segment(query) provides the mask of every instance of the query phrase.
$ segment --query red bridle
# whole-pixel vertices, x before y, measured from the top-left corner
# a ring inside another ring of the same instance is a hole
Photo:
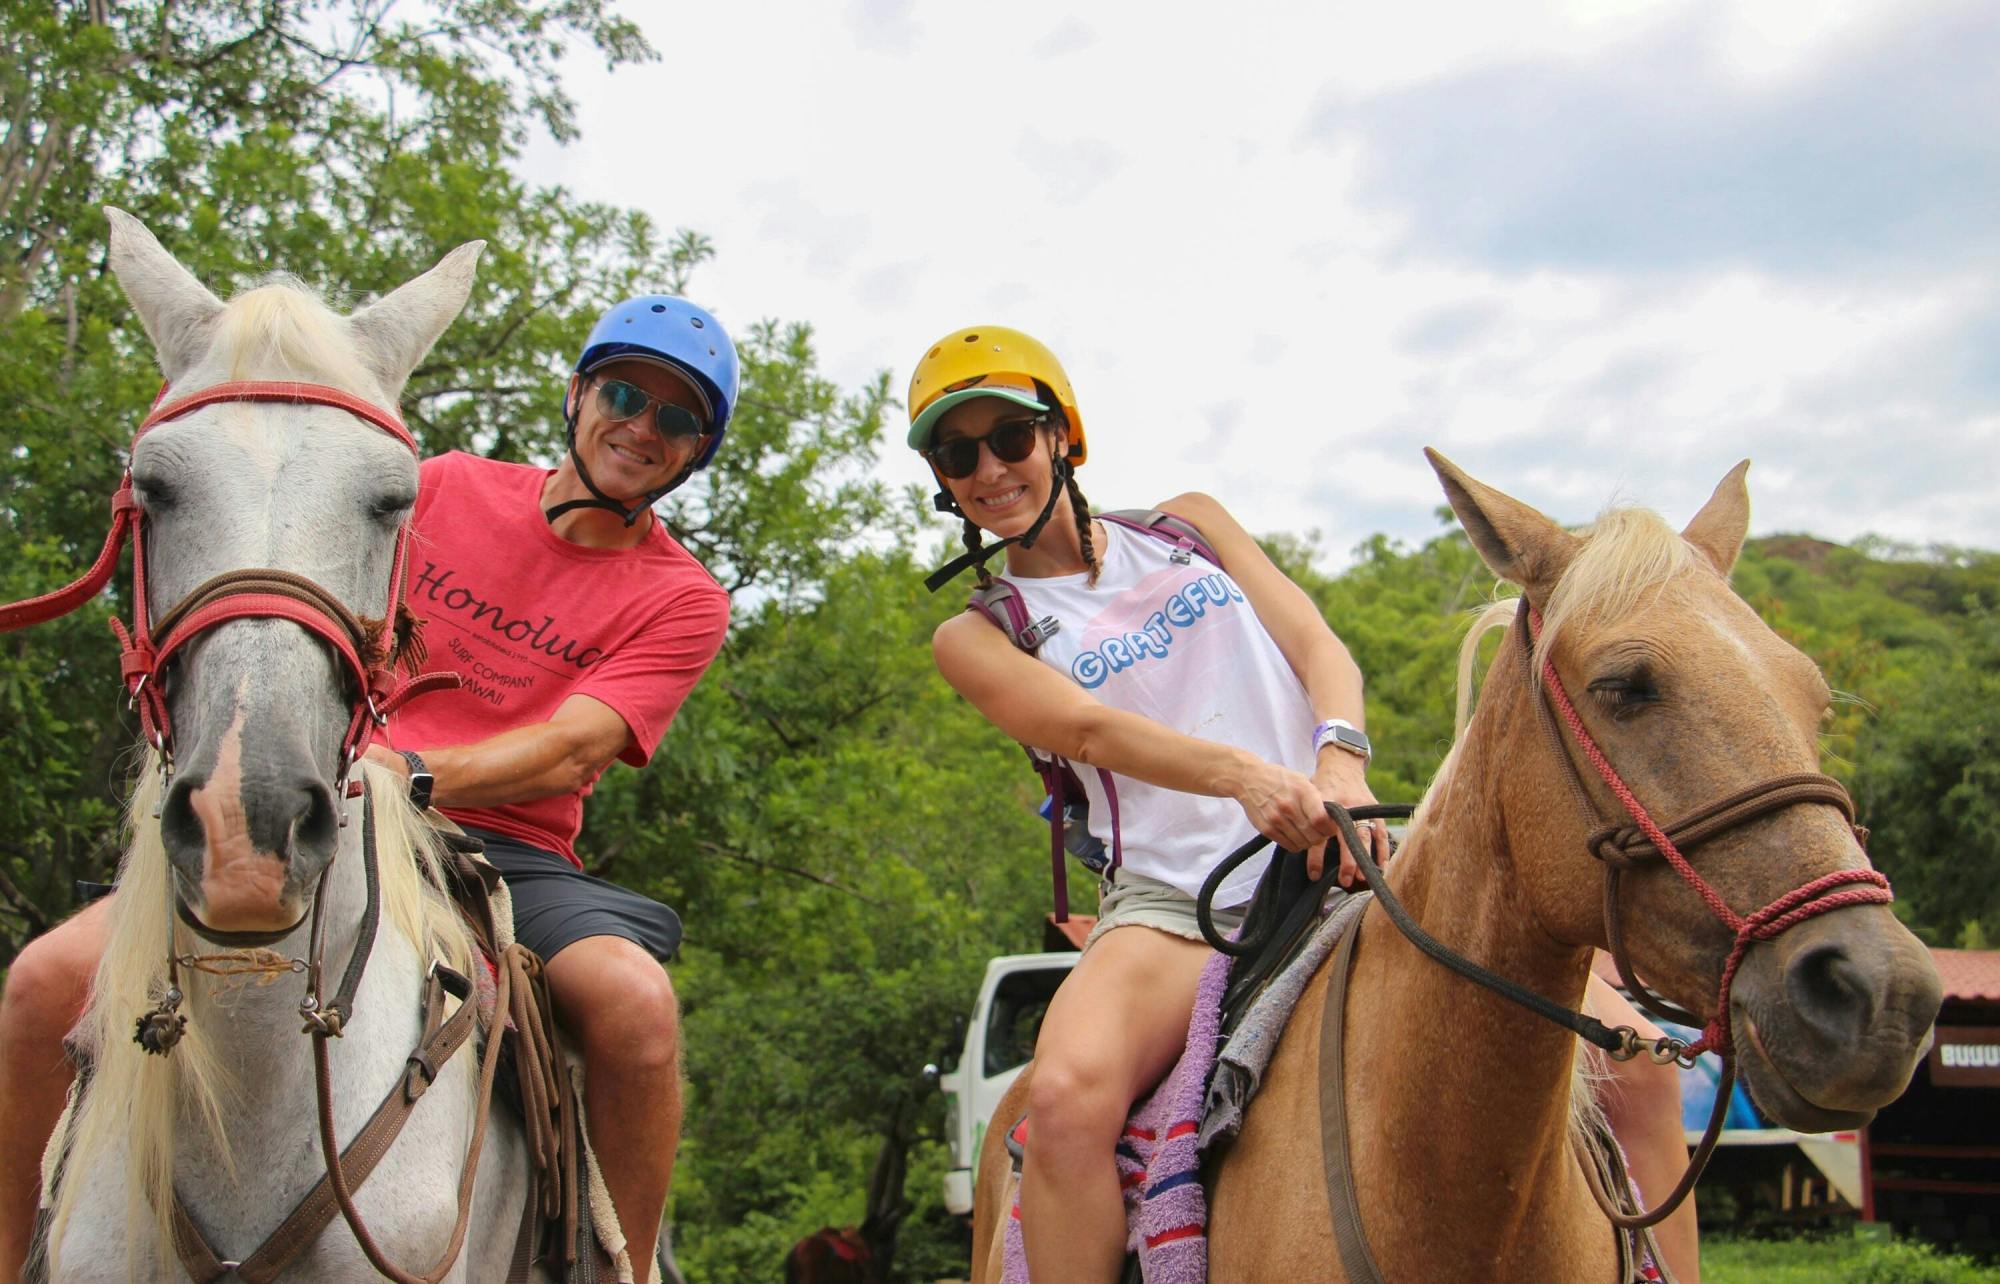
[[[162,679],[179,650],[204,632],[232,619],[288,619],[327,644],[353,681],[354,704],[340,750],[335,792],[355,797],[359,782],[348,780],[354,764],[390,713],[417,694],[458,685],[459,675],[443,671],[396,679],[398,661],[408,670],[421,662],[422,650],[412,631],[398,644],[404,600],[408,521],[398,527],[385,610],[381,621],[364,621],[314,581],[291,572],[257,568],[235,569],[207,580],[156,619],[151,612],[146,580],[145,523],[128,468],[112,498],[112,525],[97,560],[81,578],[52,593],[0,607],[0,632],[9,632],[68,614],[99,593],[109,580],[128,535],[133,546],[133,616],[130,631],[115,617],[110,624],[121,645],[120,674],[148,742],[160,753],[164,772],[171,776],[173,757],[172,727]],[[166,402],[166,387],[132,437],[134,448],[149,429],[215,404],[245,401],[332,406],[384,430],[416,454],[418,445],[397,415],[362,398],[326,385],[280,381],[231,381]]]
[[[1676,829],[1691,833],[1697,826],[1687,822],[1661,827],[1606,757],[1585,726],[1551,660],[1544,657],[1540,671],[1541,684],[1584,755],[1651,846],[1735,936],[1733,946],[1722,971],[1715,1015],[1705,1023],[1700,1039],[1686,1050],[1687,1057],[1711,1049],[1728,1058],[1734,1054],[1729,1011],[1734,976],[1751,943],[1770,940],[1799,923],[1846,906],[1887,903],[1894,900],[1886,877],[1874,869],[1835,870],[1781,896],[1747,916],[1737,914],[1689,862],[1666,831]],[[1780,777],[1726,800],[1729,805],[1696,813],[1703,821],[1734,810],[1730,823],[1798,802],[1819,802],[1844,807],[1858,841],[1865,841],[1865,830],[1853,825],[1851,806],[1838,782],[1812,774]],[[1606,924],[1621,973],[1631,978],[1614,922]],[[1541,614],[1529,605],[1530,637],[1540,636]],[[1605,858],[1601,831],[1590,843],[1593,854]],[[1607,896],[1607,915],[1616,920],[1616,893]],[[1727,825],[1702,824],[1703,837],[1718,832]],[[1559,760],[1570,766],[1566,753]]]

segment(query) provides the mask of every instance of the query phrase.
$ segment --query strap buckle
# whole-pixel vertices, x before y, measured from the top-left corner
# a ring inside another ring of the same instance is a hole
[[[1022,648],[1031,650],[1038,647],[1061,629],[1061,621],[1052,614],[1039,619],[1021,632],[1020,639]]]

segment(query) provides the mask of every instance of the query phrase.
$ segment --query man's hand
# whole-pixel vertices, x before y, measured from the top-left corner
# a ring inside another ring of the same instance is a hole
[[[379,743],[371,743],[363,756],[363,760],[391,770],[401,779],[407,783],[410,776],[410,767],[406,759],[398,752]]]

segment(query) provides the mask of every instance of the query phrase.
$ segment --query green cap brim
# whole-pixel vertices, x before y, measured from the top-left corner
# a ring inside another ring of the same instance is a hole
[[[967,388],[945,394],[929,405],[912,422],[906,441],[911,448],[921,451],[928,449],[933,430],[938,420],[954,406],[978,397],[997,397],[1038,412],[1045,412],[1050,408],[1033,397],[1004,386],[984,386]]]

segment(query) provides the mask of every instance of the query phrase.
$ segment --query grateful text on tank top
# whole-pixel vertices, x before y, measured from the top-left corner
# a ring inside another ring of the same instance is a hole
[[[1007,576],[1020,593],[1030,621],[1053,615],[1061,625],[1039,648],[1038,656],[1107,705],[1141,715],[1190,736],[1237,747],[1310,776],[1313,714],[1304,688],[1232,577],[1197,554],[1187,563],[1175,562],[1175,545],[1109,522],[1102,522],[1101,574],[1093,589],[1086,573],[1038,578]],[[1124,866],[1195,896],[1215,863],[1256,833],[1236,800],[1177,792],[1119,774],[1115,776]],[[1097,771],[1079,766],[1075,772],[1089,797],[1091,832],[1109,846],[1112,813]],[[1268,858],[1259,856],[1233,872],[1216,895],[1216,906],[1234,906],[1249,898]]]

